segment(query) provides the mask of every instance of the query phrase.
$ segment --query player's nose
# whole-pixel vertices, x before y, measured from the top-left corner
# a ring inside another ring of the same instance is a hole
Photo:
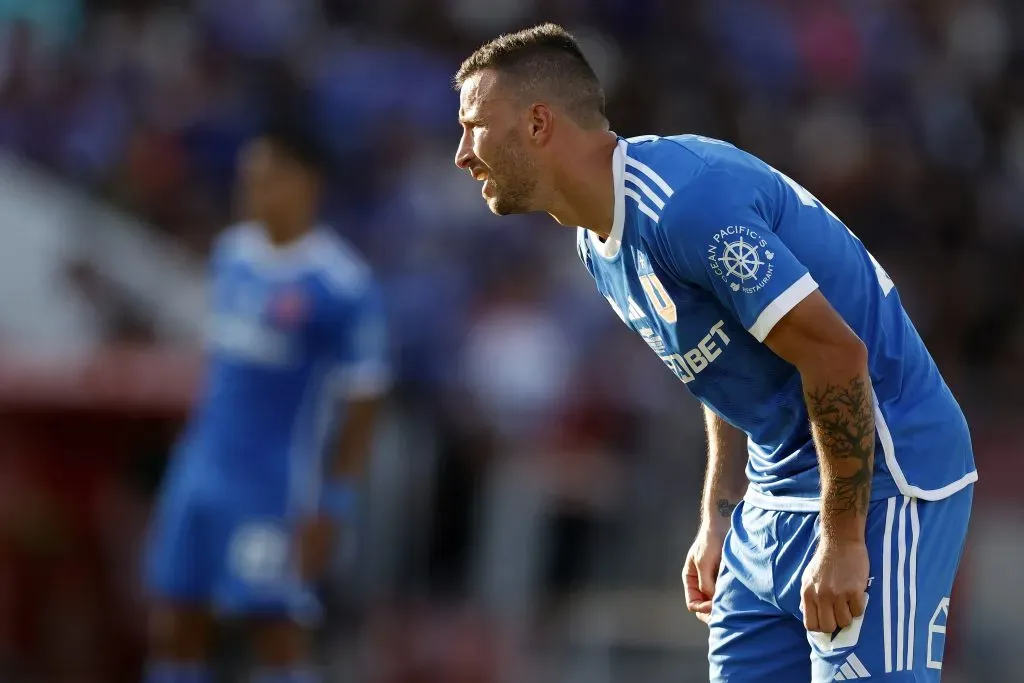
[[[455,164],[458,168],[463,169],[469,168],[473,158],[472,149],[470,144],[468,144],[467,136],[464,134],[460,140],[455,156]]]

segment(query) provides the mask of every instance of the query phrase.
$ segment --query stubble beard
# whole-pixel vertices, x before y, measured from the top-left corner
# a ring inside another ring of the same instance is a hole
[[[536,173],[531,162],[522,151],[517,141],[511,135],[504,141],[496,156],[498,161],[495,165],[507,171],[499,180],[491,179],[495,191],[488,201],[489,207],[494,214],[499,216],[528,213],[537,210],[533,205],[533,199],[537,183]]]

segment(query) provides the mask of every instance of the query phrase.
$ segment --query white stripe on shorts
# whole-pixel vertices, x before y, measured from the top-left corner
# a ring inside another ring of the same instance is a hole
[[[906,525],[907,518],[906,512],[910,499],[904,495],[899,514],[898,544],[897,549],[898,556],[897,575],[897,636],[896,671],[904,671],[905,641],[905,579],[907,550],[906,541],[907,530]]]
[[[920,531],[920,524],[918,512],[918,502],[917,498],[912,498],[910,504],[910,521],[912,537],[910,553],[909,600],[908,628],[906,670],[913,671],[915,638],[915,629],[917,598],[916,594],[917,574],[917,559]]]
[[[886,673],[892,673],[892,648],[891,583],[892,555],[892,534],[896,502],[896,498],[888,498],[883,543],[882,580],[883,640],[885,667]]]

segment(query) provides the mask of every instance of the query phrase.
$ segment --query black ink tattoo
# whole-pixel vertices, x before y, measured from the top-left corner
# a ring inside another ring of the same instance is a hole
[[[721,517],[726,518],[730,518],[738,504],[730,501],[724,498],[717,500],[716,507]]]
[[[869,505],[873,470],[875,430],[871,392],[863,377],[856,377],[844,386],[827,384],[805,393],[810,419],[822,460],[830,479],[822,482],[823,490],[827,484],[831,484],[830,507],[837,512],[853,512],[866,516]]]

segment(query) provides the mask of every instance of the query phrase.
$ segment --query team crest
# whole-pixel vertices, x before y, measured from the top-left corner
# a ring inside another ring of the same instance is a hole
[[[775,256],[759,233],[744,226],[729,226],[718,231],[713,237],[707,251],[710,270],[734,291],[752,294],[763,288],[772,278],[774,271],[773,260]]]
[[[269,306],[269,316],[272,323],[281,328],[294,328],[302,323],[308,313],[308,302],[300,287],[292,286],[279,291],[272,296]]]
[[[645,253],[641,251],[636,251],[636,265],[637,273],[641,275],[651,272],[651,267]]]

